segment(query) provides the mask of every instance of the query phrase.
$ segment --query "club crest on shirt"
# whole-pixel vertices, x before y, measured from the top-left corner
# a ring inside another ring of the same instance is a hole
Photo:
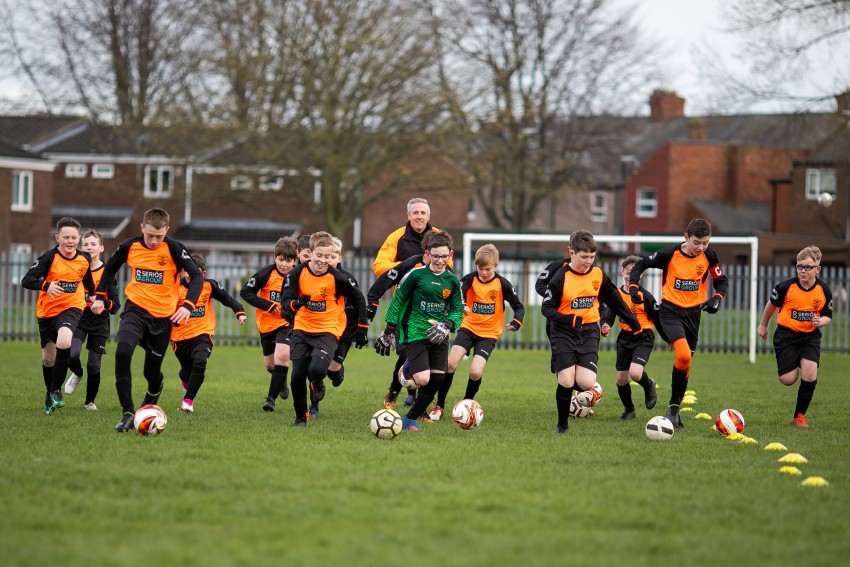
[[[443,299],[448,299],[451,294],[451,290],[446,288],[445,287],[442,291],[442,295]]]
[[[157,257],[157,261],[159,266],[165,266],[167,262],[167,258],[166,254],[163,253],[159,253]]]
[[[87,268],[85,267],[80,267],[79,269],[78,267],[77,273],[80,278],[83,278],[87,270]]]
[[[320,289],[320,294],[323,299],[327,298],[329,294],[329,288],[326,286],[322,286]]]
[[[819,311],[822,305],[822,301],[819,299],[814,299],[812,303],[814,311]]]
[[[601,285],[601,281],[599,280],[592,280],[591,284],[594,291],[598,291],[599,290]]]
[[[497,297],[498,293],[496,289],[492,289],[488,291],[488,296],[491,301],[495,301]]]
[[[697,264],[696,267],[696,273],[698,277],[701,277],[705,271],[706,267],[702,264]]]

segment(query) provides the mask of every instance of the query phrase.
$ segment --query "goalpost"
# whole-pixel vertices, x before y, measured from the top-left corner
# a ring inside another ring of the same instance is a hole
[[[710,244],[731,244],[748,245],[750,249],[749,276],[749,313],[748,336],[748,360],[751,364],[756,362],[756,350],[758,314],[757,292],[758,238],[754,236],[746,237],[733,237],[713,236]],[[567,245],[569,238],[569,234],[519,234],[515,233],[505,234],[481,233],[470,232],[463,235],[463,275],[473,270],[473,254],[472,243],[485,241],[492,242],[558,242]],[[594,235],[594,239],[599,243],[626,244],[654,243],[663,244],[674,244],[683,240],[682,236],[620,235]]]

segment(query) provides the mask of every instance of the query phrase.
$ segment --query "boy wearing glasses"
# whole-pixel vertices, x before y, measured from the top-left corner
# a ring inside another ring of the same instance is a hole
[[[775,311],[779,310],[773,341],[780,382],[787,386],[793,385],[801,377],[792,424],[801,427],[808,427],[805,415],[817,384],[821,337],[820,329],[832,321],[832,291],[819,277],[822,254],[818,247],[811,244],[797,254],[796,276],[779,283],[774,287],[766,304],[757,331],[762,340],[767,338],[769,322]]]
[[[412,269],[402,280],[387,310],[385,330],[375,342],[376,351],[383,356],[388,356],[396,344],[396,333],[399,332],[399,343],[403,344],[413,381],[421,388],[411,408],[403,418],[403,429],[417,432],[416,419],[422,415],[432,401],[447,371],[449,347],[449,333],[459,327],[463,318],[463,304],[460,281],[447,267],[452,256],[452,240],[449,233],[429,233],[423,243],[424,254],[423,261],[428,265]]]
[[[712,232],[710,222],[703,219],[692,219],[687,227],[684,242],[662,249],[635,263],[630,273],[628,290],[633,304],[643,304],[640,288],[641,275],[648,268],[662,269],[662,285],[659,321],[675,351],[675,359],[672,371],[671,397],[665,415],[677,429],[685,429],[678,412],[687,387],[692,357],[697,345],[702,310],[710,314],[717,313],[729,287],[727,276],[722,273],[717,253],[708,246]],[[708,279],[710,275],[714,293],[708,297]]]

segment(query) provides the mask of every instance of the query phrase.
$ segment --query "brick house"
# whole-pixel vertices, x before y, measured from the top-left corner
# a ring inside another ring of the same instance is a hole
[[[685,117],[683,99],[671,91],[655,91],[650,101],[651,112],[646,129],[631,148],[636,164],[626,179],[623,200],[623,234],[681,234],[691,218],[702,217],[711,221],[716,235],[758,235],[761,241],[758,261],[764,263],[785,262],[788,249],[799,250],[813,238],[824,236],[819,219],[822,212],[816,202],[805,198],[800,179],[784,181],[796,164],[810,163],[818,147],[846,128],[847,118],[840,113],[787,114]],[[747,250],[730,250],[738,263],[746,260]],[[831,210],[835,216],[846,197]]]

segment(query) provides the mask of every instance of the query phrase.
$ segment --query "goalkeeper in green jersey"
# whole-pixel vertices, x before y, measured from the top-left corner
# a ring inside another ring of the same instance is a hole
[[[375,344],[376,352],[387,357],[396,346],[396,340],[404,346],[411,380],[420,390],[415,402],[403,419],[404,430],[417,431],[416,419],[424,414],[443,380],[447,368],[449,348],[449,334],[460,326],[463,316],[463,303],[459,279],[447,268],[453,253],[453,243],[450,234],[431,232],[423,238],[424,261],[426,265],[412,270],[404,276],[388,308],[385,329]]]

